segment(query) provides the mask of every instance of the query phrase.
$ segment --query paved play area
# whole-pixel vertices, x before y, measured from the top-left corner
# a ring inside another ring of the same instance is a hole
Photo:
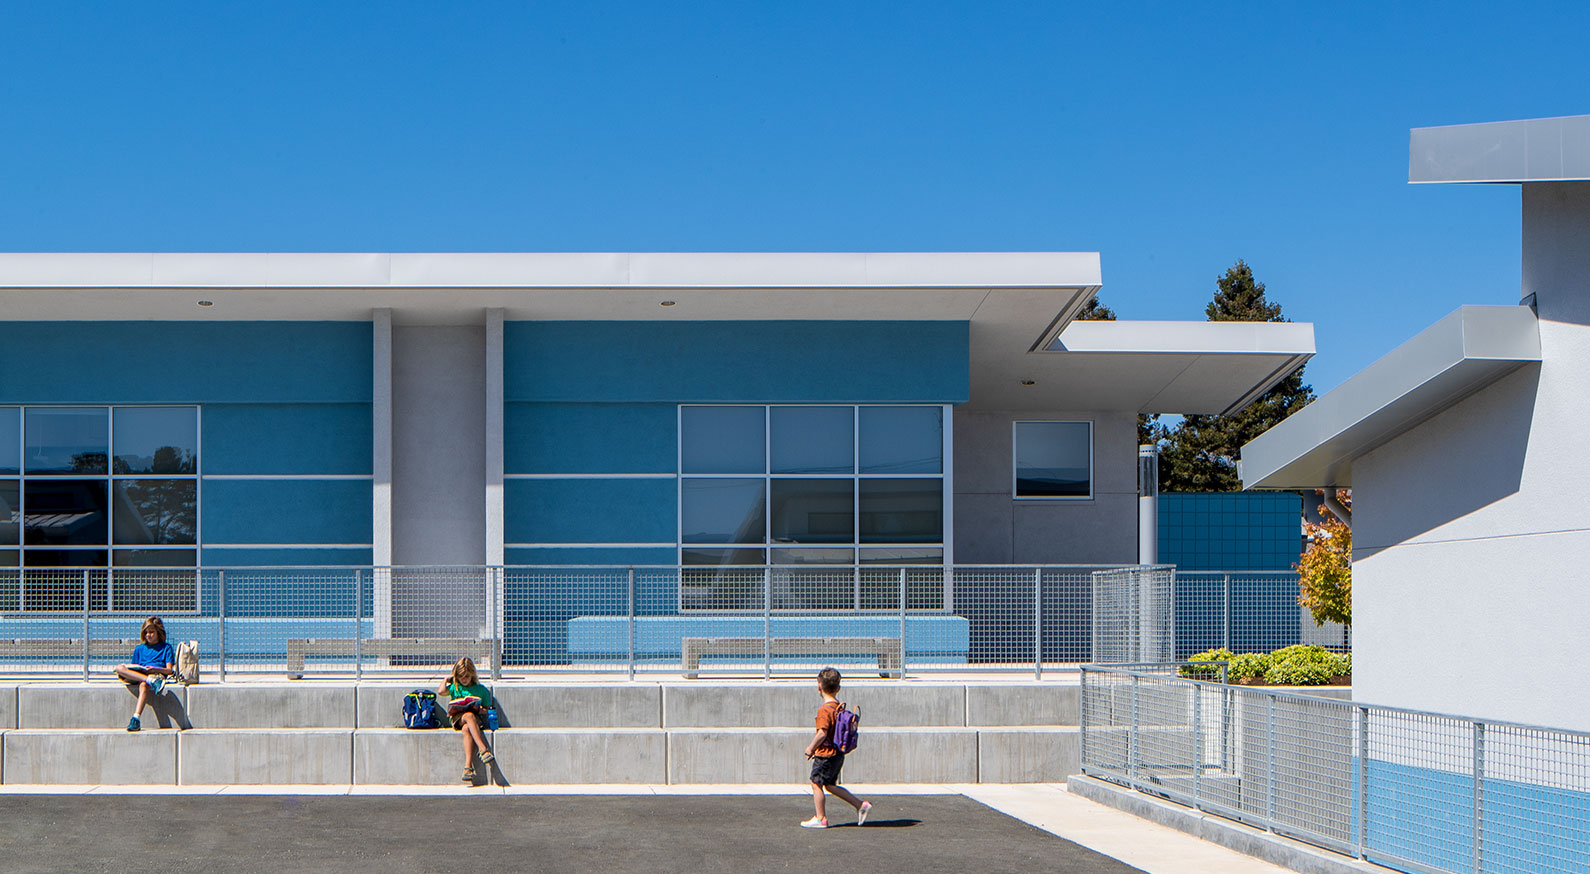
[[[865,827],[856,828],[849,807],[831,799],[829,830],[802,830],[797,823],[811,814],[809,797],[767,787],[690,791],[677,787],[625,790],[594,787],[490,792],[419,790],[418,794],[367,794],[309,789],[306,794],[261,793],[248,787],[137,792],[127,786],[0,792],[0,853],[8,873],[149,871],[214,873],[275,871],[400,874],[465,868],[506,872],[555,871],[564,874],[683,871],[695,874],[851,869],[868,874],[928,874],[934,872],[1075,872],[1079,874],[1207,874],[1280,874],[1285,870],[1068,794],[1060,785],[966,787],[963,795],[944,787],[883,787],[861,793],[876,806]]]

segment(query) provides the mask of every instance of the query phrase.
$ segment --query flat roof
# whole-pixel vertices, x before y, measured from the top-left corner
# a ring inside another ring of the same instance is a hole
[[[1245,489],[1279,489],[1352,487],[1352,460],[1423,422],[1436,413],[1512,371],[1541,360],[1538,320],[1532,309],[1522,306],[1464,306],[1432,325],[1334,389],[1242,447],[1239,474]]]
[[[1410,183],[1509,183],[1590,180],[1590,114],[1564,117],[1416,128],[1410,131],[1409,178]]]
[[[167,321],[369,320],[374,309],[391,309],[395,325],[481,325],[485,310],[501,308],[507,320],[569,321],[886,320],[964,321],[970,324],[971,406],[984,409],[1218,413],[1244,404],[1314,354],[1312,325],[1290,323],[1072,322],[1075,315],[1102,286],[1099,254],[1083,252],[927,253],[0,253],[0,318],[12,321]]]

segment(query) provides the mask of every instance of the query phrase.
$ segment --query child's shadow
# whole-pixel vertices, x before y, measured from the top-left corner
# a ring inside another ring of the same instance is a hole
[[[869,819],[866,824],[859,826],[855,823],[841,823],[834,827],[856,827],[868,829],[879,828],[904,828],[919,825],[922,821],[915,819],[903,819],[879,820]]]
[[[172,691],[163,689],[160,694],[151,694],[147,700],[147,709],[153,712],[159,728],[165,729],[175,727],[182,730],[192,729],[191,721],[179,696]],[[136,698],[139,691],[136,684],[126,683],[125,686],[130,695]]]

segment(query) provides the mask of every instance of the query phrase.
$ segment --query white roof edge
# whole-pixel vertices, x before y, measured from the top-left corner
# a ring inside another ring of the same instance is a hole
[[[1216,322],[1127,320],[1123,321],[1073,321],[1045,351],[1070,354],[1084,353],[1255,354],[1312,355],[1316,350],[1313,324],[1304,322]]]
[[[1319,399],[1242,447],[1239,473],[1246,489],[1276,489],[1350,487],[1352,460],[1519,367],[1541,360],[1538,320],[1532,309],[1520,306],[1463,306],[1401,345]]]
[[[1097,252],[986,252],[830,253],[0,253],[0,288],[426,288],[430,287],[579,288],[967,288],[1051,288],[1101,285],[1100,257]]]
[[[1557,117],[1418,128],[1409,131],[1409,183],[1516,183],[1590,180],[1590,115]]]

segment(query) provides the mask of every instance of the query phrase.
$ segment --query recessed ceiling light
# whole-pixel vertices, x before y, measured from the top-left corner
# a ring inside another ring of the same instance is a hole
[[[676,305],[676,301],[672,300],[664,300],[660,302],[660,306],[667,307],[671,307]]]
[[[1020,380],[1021,385],[1026,386],[1032,386],[1036,384],[1035,380],[1029,378],[1025,378]]]
[[[201,307],[209,307],[214,305],[213,301],[205,299],[197,300],[197,305]]]

